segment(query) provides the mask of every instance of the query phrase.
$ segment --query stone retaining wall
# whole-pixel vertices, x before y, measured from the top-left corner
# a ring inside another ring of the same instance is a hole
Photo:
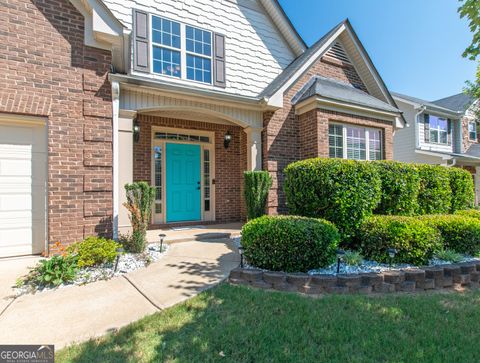
[[[480,261],[465,263],[427,267],[420,269],[394,270],[377,273],[344,274],[334,275],[310,275],[303,273],[290,273],[263,271],[262,270],[237,268],[231,271],[229,278],[230,283],[248,285],[261,288],[310,294],[341,293],[371,293],[414,292],[455,288],[470,287],[474,288],[479,287],[480,273]]]

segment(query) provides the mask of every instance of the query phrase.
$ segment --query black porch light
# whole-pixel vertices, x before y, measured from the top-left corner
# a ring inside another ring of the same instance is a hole
[[[239,250],[240,258],[240,267],[243,268],[244,266],[244,254],[243,256],[244,249],[241,245],[238,249]]]
[[[228,148],[230,143],[232,139],[232,136],[230,132],[228,131],[227,131],[224,136],[224,147],[227,148]]]
[[[341,249],[337,249],[336,251],[337,261],[337,273],[338,275],[340,271],[340,267],[341,259],[342,261],[344,254],[345,256],[345,251]]]
[[[133,134],[134,142],[139,142],[140,136],[140,125],[137,119],[135,119],[133,123]]]
[[[163,245],[164,239],[166,236],[166,234],[159,234],[160,242],[160,254],[163,250]]]
[[[395,257],[398,251],[396,250],[398,249],[392,248],[388,248],[387,251],[388,256],[389,254],[390,260],[390,266],[392,266],[393,260]]]

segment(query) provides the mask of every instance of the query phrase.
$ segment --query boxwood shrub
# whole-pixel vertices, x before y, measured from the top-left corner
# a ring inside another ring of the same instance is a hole
[[[457,215],[426,215],[417,217],[422,220],[439,231],[443,240],[444,248],[460,253],[472,255],[477,255],[480,251],[480,219],[471,218],[467,216]]]
[[[418,214],[445,214],[450,211],[451,203],[451,193],[449,171],[446,167],[434,165],[422,164],[417,164],[417,168],[420,176],[420,186],[418,198]]]
[[[477,219],[480,219],[480,210],[476,209],[468,209],[466,210],[459,210],[455,211],[454,215],[459,215]]]
[[[263,216],[246,223],[242,229],[242,245],[244,249],[244,254],[248,263],[260,268],[276,271],[295,272],[305,272],[313,268],[326,267],[335,261],[335,254],[340,238],[337,228],[331,223],[325,220],[295,216]]]
[[[474,194],[474,187],[473,178],[470,172],[466,170],[459,168],[453,167],[455,168],[449,168],[449,173],[450,187],[452,192],[451,195],[451,211],[452,213],[458,210],[467,209],[473,207],[475,195]]]
[[[375,212],[378,214],[391,215],[414,215],[418,208],[418,204],[417,200],[420,186],[420,180],[417,168],[415,164],[411,164],[392,161],[376,161],[374,164],[378,171],[381,181],[381,200]]]
[[[408,263],[417,265],[426,264],[433,256],[438,251],[442,250],[442,240],[439,231],[416,217],[398,216],[373,216],[364,221],[360,229],[360,247],[363,255],[376,261],[388,263],[390,259],[387,252],[388,248],[395,248],[397,252],[393,262],[398,263]]]
[[[371,163],[350,160],[314,158],[295,162],[287,166],[286,171],[285,190],[288,210],[292,214],[318,218],[324,218],[332,222],[337,226],[345,240],[350,240],[364,219],[370,216],[380,201],[381,183],[377,170]]]

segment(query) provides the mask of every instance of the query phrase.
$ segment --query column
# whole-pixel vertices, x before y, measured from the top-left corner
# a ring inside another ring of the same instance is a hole
[[[247,135],[247,166],[248,170],[262,170],[262,138],[261,136],[262,128],[256,128],[248,127],[244,129],[244,130]]]

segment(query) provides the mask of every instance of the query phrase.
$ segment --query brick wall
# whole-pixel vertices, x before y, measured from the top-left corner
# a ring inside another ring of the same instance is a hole
[[[462,131],[462,144],[463,142],[462,148],[463,152],[467,152],[471,145],[479,143],[478,142],[478,134],[476,140],[470,140],[468,127],[469,123],[473,121],[475,118],[471,116],[465,116],[461,119]]]
[[[238,126],[220,124],[143,115],[139,114],[137,120],[140,126],[140,138],[138,143],[134,143],[133,176],[134,181],[151,181],[151,149],[152,126],[160,126],[173,128],[208,131],[215,133],[215,194],[216,222],[223,222],[237,221],[245,219],[245,209],[242,194],[243,171],[247,169],[246,152],[246,135],[242,128]],[[228,130],[232,135],[232,140],[228,148],[224,148],[224,135]]]
[[[71,243],[91,234],[111,235],[112,197],[112,151],[111,90],[107,78],[111,57],[109,52],[84,46],[84,18],[67,0],[3,0],[0,10],[0,108],[0,112],[44,116],[48,117],[48,216],[49,242]]]
[[[391,159],[393,146],[392,135],[393,128],[391,124],[380,120],[321,110],[313,110],[299,116],[295,116],[295,110],[291,103],[293,96],[315,75],[331,78],[352,84],[366,92],[366,88],[353,66],[331,58],[324,57],[313,64],[297,82],[284,93],[284,107],[276,112],[264,112],[263,153],[263,167],[271,173],[273,182],[269,195],[268,210],[270,214],[283,213],[287,212],[283,190],[284,176],[283,169],[293,161],[318,156],[328,157],[328,122],[333,121],[382,128],[384,132],[384,154],[387,159]]]

